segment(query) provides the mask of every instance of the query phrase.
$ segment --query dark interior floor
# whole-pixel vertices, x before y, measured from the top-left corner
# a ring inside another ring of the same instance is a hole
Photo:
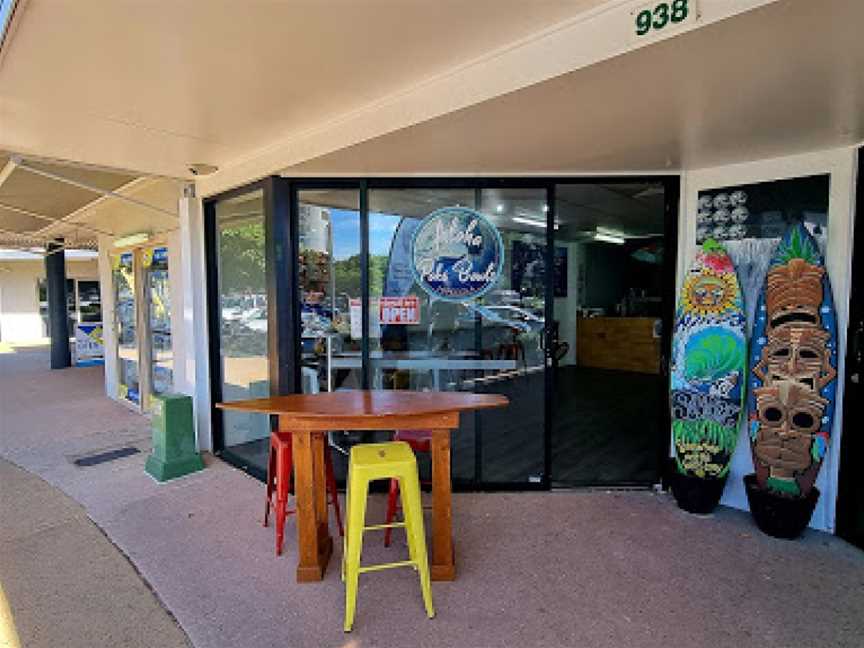
[[[559,369],[556,384],[556,405],[552,423],[552,482],[554,486],[620,485],[651,484],[659,480],[658,460],[661,441],[658,428],[663,392],[660,376],[600,369],[566,367]],[[452,437],[453,477],[458,481],[473,482],[476,474],[476,429],[480,430],[480,479],[484,484],[516,486],[540,482],[543,470],[544,450],[544,377],[541,372],[489,385],[485,391],[507,395],[511,404],[508,408],[463,416],[462,426]],[[264,439],[229,447],[230,458],[262,479],[266,470],[268,442]],[[337,434],[335,441],[343,448],[353,442],[387,440],[387,433],[354,433],[347,438]],[[347,472],[347,456],[334,448],[333,457],[337,480],[343,481]],[[420,457],[421,479],[428,479],[428,457]]]
[[[651,484],[660,480],[659,459],[662,441],[659,426],[665,392],[663,379],[658,375],[592,368],[567,367],[559,369],[556,384],[557,406],[552,428],[552,482],[557,485],[604,485]]]

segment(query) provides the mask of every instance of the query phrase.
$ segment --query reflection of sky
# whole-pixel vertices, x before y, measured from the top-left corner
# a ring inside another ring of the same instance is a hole
[[[360,253],[360,238],[359,211],[332,209],[331,214],[333,226],[333,251],[335,259],[344,260]],[[397,227],[401,221],[401,216],[377,213],[370,213],[370,255],[385,255],[389,254],[391,243]]]

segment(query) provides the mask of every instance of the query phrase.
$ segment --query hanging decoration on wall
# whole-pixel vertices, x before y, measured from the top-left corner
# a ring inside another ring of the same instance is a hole
[[[671,407],[677,471],[672,481],[673,493],[682,509],[696,513],[709,513],[717,504],[721,496],[738,436],[738,429],[745,391],[746,364],[745,316],[741,290],[732,261],[721,244],[709,238],[697,253],[681,290],[673,337],[671,380]]]
[[[836,318],[828,275],[816,241],[802,223],[788,229],[771,258],[764,286],[758,301],[752,336],[751,361],[751,388],[748,400],[748,428],[756,473],[745,480],[754,518],[764,532],[780,537],[797,537],[808,523],[819,494],[814,485],[829,444],[835,406],[837,354]]]

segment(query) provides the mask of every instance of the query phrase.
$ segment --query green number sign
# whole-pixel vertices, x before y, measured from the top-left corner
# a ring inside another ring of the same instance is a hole
[[[637,13],[635,18],[636,36],[644,36],[653,30],[658,31],[663,29],[669,25],[681,23],[690,16],[689,0],[674,0],[670,2],[660,2],[653,7],[645,8]]]

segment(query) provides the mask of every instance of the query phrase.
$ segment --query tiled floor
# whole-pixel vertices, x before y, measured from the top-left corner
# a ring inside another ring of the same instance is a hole
[[[75,468],[68,458],[85,451],[132,443],[147,449],[146,421],[103,397],[99,369],[42,370],[37,361],[0,355],[1,455],[49,480],[84,505],[88,514],[127,555],[177,618],[197,647],[227,646],[495,646],[634,646],[788,647],[845,646],[860,648],[864,625],[864,554],[834,537],[809,530],[800,541],[786,542],[762,536],[747,514],[722,508],[708,518],[681,513],[669,496],[647,492],[574,491],[545,493],[467,494],[454,496],[454,528],[460,577],[454,583],[433,583],[437,618],[425,619],[415,573],[406,569],[363,575],[354,633],[345,636],[341,630],[343,591],[338,572],[339,546],[323,583],[298,585],[294,582],[295,544],[290,520],[285,556],[274,557],[272,529],[261,528],[263,488],[259,482],[215,459],[203,472],[160,486],[143,473],[144,453],[89,468]],[[405,551],[402,543],[387,551],[371,533],[363,557],[371,562]],[[383,497],[372,496],[372,515],[383,516]]]

